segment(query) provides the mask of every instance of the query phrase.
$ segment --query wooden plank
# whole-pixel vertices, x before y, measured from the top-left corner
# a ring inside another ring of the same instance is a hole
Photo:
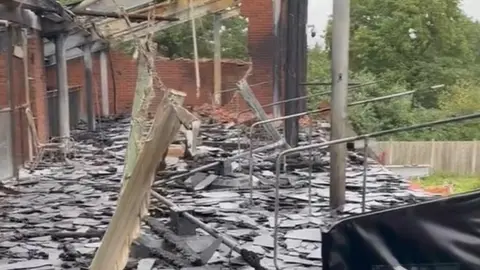
[[[256,99],[254,94],[246,80],[242,78],[242,80],[238,82],[237,86],[240,91],[239,92],[242,97],[246,102],[247,104],[254,112],[259,121],[263,121],[269,119],[263,108],[257,99]],[[276,141],[280,141],[282,138],[281,134],[278,131],[273,125],[272,123],[267,123],[262,125],[272,138]]]
[[[139,234],[141,219],[145,213],[142,213],[145,208],[146,198],[150,198],[150,190],[152,183],[153,175],[155,172],[159,161],[163,160],[169,145],[179,130],[180,126],[180,122],[177,116],[176,108],[168,102],[161,103],[157,110],[153,126],[148,138],[139,154],[137,163],[135,164],[130,181],[125,182],[125,187],[119,199],[116,210],[104,236],[101,244],[90,266],[89,270],[121,270],[125,268],[128,259],[131,243]]]
[[[140,53],[137,61],[137,78],[134,99],[132,109],[132,116],[131,129],[130,131],[125,160],[124,174],[121,181],[122,185],[129,180],[136,162],[139,150],[138,143],[142,138],[143,130],[139,121],[140,118],[145,118],[146,116],[141,110],[143,102],[151,89],[147,89],[149,85],[152,85],[153,79],[149,73],[147,63],[147,59],[143,53]]]
[[[221,32],[220,34],[221,28],[221,15],[215,14],[213,25],[214,49],[214,99],[215,105],[221,106],[221,96],[222,98],[221,90],[222,76],[221,53]]]

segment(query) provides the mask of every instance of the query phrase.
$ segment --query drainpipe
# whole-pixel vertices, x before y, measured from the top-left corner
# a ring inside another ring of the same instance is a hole
[[[12,164],[12,174],[14,178],[18,180],[18,170],[17,161],[15,153],[16,138],[15,129],[16,131],[15,114],[15,106],[16,108],[15,99],[13,85],[13,78],[14,74],[13,69],[13,45],[12,38],[13,30],[9,22],[5,20],[0,20],[0,24],[7,28],[7,33],[6,37],[7,41],[7,55],[6,59],[7,73],[7,81],[6,79],[7,87],[7,91],[8,103],[10,110],[10,141]]]

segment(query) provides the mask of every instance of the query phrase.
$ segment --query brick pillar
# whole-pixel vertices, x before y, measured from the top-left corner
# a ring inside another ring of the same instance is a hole
[[[249,25],[248,28],[248,51],[251,58],[253,67],[252,75],[247,79],[260,103],[264,104],[273,102],[273,85],[272,83],[274,51],[272,49],[274,44],[273,27],[273,5],[271,0],[243,0],[241,7],[241,15],[248,18]],[[266,81],[266,83],[256,86],[258,84]],[[265,110],[270,113],[271,108]]]

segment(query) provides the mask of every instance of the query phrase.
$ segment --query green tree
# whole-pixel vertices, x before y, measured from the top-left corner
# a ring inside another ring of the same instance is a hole
[[[191,22],[187,22],[162,31],[155,33],[154,41],[159,44],[159,53],[165,57],[174,58],[193,58],[193,37],[191,26]],[[248,22],[240,17],[234,17],[222,21],[221,35],[222,53],[222,58],[244,59],[248,59],[247,44],[247,34]],[[196,32],[198,51],[199,57],[211,58],[213,55],[213,22],[214,16],[210,15],[196,20]]]
[[[442,83],[447,85],[446,90],[461,78],[476,76],[473,72],[478,53],[478,26],[463,14],[459,6],[460,0],[351,0],[351,35],[350,48],[351,69],[356,72],[364,70],[379,75],[391,82],[405,82],[410,88],[422,88],[434,84]],[[430,107],[437,106],[435,94],[429,93],[417,96],[423,106]],[[330,38],[332,32],[327,28],[327,49],[331,48]]]

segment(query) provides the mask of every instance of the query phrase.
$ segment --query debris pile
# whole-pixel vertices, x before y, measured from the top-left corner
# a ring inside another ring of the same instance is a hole
[[[261,258],[260,263],[265,269],[274,269],[273,257],[274,203],[274,153],[279,150],[254,154],[253,205],[249,204],[249,159],[242,159],[231,162],[222,162],[237,152],[237,131],[223,121],[218,124],[209,124],[202,127],[202,146],[198,147],[198,154],[192,160],[184,160],[174,157],[167,158],[167,170],[157,173],[157,180],[162,183],[155,185],[154,189],[175,203],[179,208],[172,212],[152,197],[150,216],[142,227],[142,235],[135,242],[132,248],[128,269],[180,269],[208,264],[208,268],[193,268],[198,269],[222,269],[229,266],[233,269],[254,269],[245,263],[241,256],[199,228],[189,227],[174,214],[188,211],[212,228],[238,242],[239,247],[255,253]],[[22,171],[17,190],[19,194],[0,194],[0,269],[87,269],[113,214],[120,187],[130,119],[102,120],[100,133],[87,135],[83,132],[74,135],[77,142],[77,156],[70,167],[45,166],[31,174]],[[339,216],[332,216],[328,208],[329,186],[328,166],[329,162],[328,150],[314,150],[312,156],[312,174],[309,178],[310,157],[308,152],[287,157],[286,172],[283,168],[280,178],[281,187],[278,262],[282,269],[321,269],[321,230],[327,230],[332,223],[340,218],[361,213],[363,169],[363,156],[350,152],[347,176],[347,203]],[[366,208],[369,212],[398,205],[430,199],[429,194],[408,190],[408,181],[399,178],[372,161],[367,174]],[[210,162],[220,162],[220,166],[186,176],[182,175]],[[325,140],[327,131],[317,130],[313,133],[316,142]],[[304,131],[300,137],[305,144],[308,136]],[[311,181],[311,196],[308,195]],[[191,235],[192,229],[197,235]]]

